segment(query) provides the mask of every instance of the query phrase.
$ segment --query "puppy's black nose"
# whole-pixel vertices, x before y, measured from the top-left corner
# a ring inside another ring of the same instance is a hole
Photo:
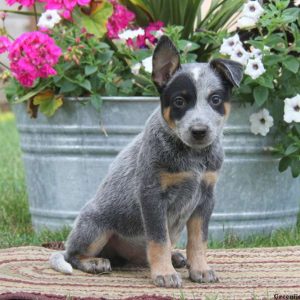
[[[199,140],[203,139],[206,135],[208,130],[208,126],[204,125],[194,125],[190,127],[191,133],[194,139]]]

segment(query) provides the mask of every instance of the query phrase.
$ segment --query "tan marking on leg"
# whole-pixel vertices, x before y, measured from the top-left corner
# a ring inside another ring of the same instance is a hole
[[[188,240],[187,243],[187,264],[190,269],[204,272],[209,269],[206,258],[207,242],[203,240],[203,236],[202,229],[203,220],[199,217],[192,217],[188,220],[187,225]]]
[[[231,110],[231,104],[228,102],[224,102],[224,107],[226,120],[228,118]]]
[[[103,248],[105,246],[112,235],[112,233],[110,232],[106,232],[102,234],[94,241],[94,242],[90,244],[86,252],[86,256],[89,257],[93,257],[99,254]]]
[[[171,108],[169,107],[168,107],[164,109],[163,112],[163,116],[165,120],[169,126],[171,128],[175,128],[175,123],[171,120],[170,113]]]
[[[168,187],[180,184],[188,179],[193,177],[193,173],[191,172],[181,172],[175,173],[161,172],[160,175],[160,181],[162,189],[162,190],[166,190]]]
[[[151,277],[154,279],[156,276],[161,275],[166,275],[171,274],[176,272],[172,264],[171,255],[171,244],[169,240],[164,243],[158,243],[154,241],[149,241],[147,247],[147,254],[148,260],[151,270]]]
[[[208,171],[203,174],[202,179],[207,185],[215,185],[217,181],[218,177],[218,173],[214,171]]]
[[[147,241],[147,256],[151,271],[151,277],[153,281],[156,286],[165,287],[175,287],[179,288],[182,284],[181,276],[177,273],[172,264],[172,259],[171,244],[167,227],[166,226],[167,238],[166,242]]]

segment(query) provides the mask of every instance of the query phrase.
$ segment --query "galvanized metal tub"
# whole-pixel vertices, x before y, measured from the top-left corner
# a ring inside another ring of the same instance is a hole
[[[39,114],[38,119],[31,119],[27,116],[25,105],[15,105],[14,110],[16,115],[26,175],[28,195],[33,226],[37,230],[44,228],[56,229],[64,225],[71,225],[84,203],[93,197],[98,186],[105,175],[110,164],[118,152],[130,142],[134,136],[142,130],[146,120],[158,104],[158,98],[150,97],[105,97],[100,115],[85,99],[66,99],[63,106],[51,119]],[[293,179],[288,171],[281,175],[277,169],[277,160],[264,148],[273,141],[255,136],[249,131],[248,119],[252,109],[234,104],[224,132],[224,145],[226,157],[217,189],[217,202],[210,226],[210,237],[214,239],[222,239],[225,234],[232,232],[243,237],[259,232],[270,233],[273,229],[295,225],[299,208],[300,192],[299,179]],[[182,240],[186,239],[183,233]]]

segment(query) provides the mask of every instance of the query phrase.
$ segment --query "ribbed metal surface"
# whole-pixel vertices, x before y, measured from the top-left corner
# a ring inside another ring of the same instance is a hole
[[[158,99],[150,97],[108,97],[104,99],[101,116],[83,100],[68,99],[54,117],[46,118],[41,113],[36,121],[27,117],[24,105],[18,105],[14,108],[21,140],[32,219],[35,228],[40,229],[45,226],[55,228],[72,222],[85,202],[93,196],[109,165],[119,151],[129,143],[135,135],[141,131],[148,117],[158,104]],[[226,158],[217,189],[217,202],[209,232],[214,239],[221,239],[227,233],[232,231],[243,237],[256,232],[269,232],[276,228],[295,225],[299,207],[300,193],[300,179],[293,179],[289,173],[280,174],[277,170],[277,162],[266,149],[269,145],[267,139],[255,136],[249,131],[248,120],[251,110],[234,104],[224,134],[224,143]]]

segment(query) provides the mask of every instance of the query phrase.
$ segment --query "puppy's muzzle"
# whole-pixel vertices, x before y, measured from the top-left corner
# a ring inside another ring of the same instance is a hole
[[[200,142],[204,140],[207,136],[209,130],[207,125],[198,124],[190,127],[190,131],[192,136],[195,140]]]

